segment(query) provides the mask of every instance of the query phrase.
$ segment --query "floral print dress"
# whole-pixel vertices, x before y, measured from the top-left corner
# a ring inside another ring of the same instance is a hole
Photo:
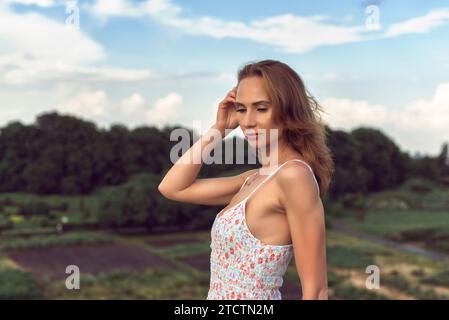
[[[262,185],[271,177],[286,163],[293,160],[302,162],[310,169],[314,177],[313,171],[307,163],[298,159],[292,159],[279,166],[271,173],[244,199],[232,207],[223,212],[218,213],[211,228],[210,286],[206,300],[244,299],[251,300],[281,300],[281,294],[279,290],[283,283],[283,277],[293,256],[293,245],[272,245],[264,243],[253,235],[246,224],[245,213],[246,202],[255,192]],[[249,176],[242,185],[241,190],[248,180]],[[318,182],[315,180],[319,192]]]

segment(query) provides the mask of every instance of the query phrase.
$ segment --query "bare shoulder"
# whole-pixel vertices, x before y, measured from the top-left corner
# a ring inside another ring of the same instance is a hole
[[[312,171],[308,168],[306,164],[297,161],[293,161],[284,165],[279,171],[276,176],[276,180],[280,190],[280,195],[284,201],[295,198],[300,199],[303,203],[304,201],[311,202],[315,202],[319,200],[319,196],[316,185],[315,178]]]

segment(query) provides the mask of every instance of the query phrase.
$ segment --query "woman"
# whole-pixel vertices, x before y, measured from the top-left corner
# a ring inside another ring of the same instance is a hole
[[[302,299],[327,299],[327,280],[324,211],[321,199],[327,191],[334,168],[332,157],[326,143],[326,131],[319,118],[320,106],[307,93],[301,78],[286,64],[273,60],[265,60],[246,65],[238,71],[238,83],[219,104],[215,124],[175,164],[167,173],[159,186],[159,190],[165,197],[177,201],[210,205],[227,205],[215,218],[211,232],[211,277],[207,299],[281,299],[280,288],[283,282],[283,277],[293,255],[302,287]],[[249,144],[259,152],[263,164],[262,168],[251,170],[235,176],[218,178],[196,179],[203,162],[194,163],[190,160],[211,150],[220,139],[210,139],[218,134],[222,138],[238,125],[244,132]]]

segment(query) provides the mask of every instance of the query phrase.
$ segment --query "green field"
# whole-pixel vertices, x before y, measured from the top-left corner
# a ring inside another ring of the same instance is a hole
[[[1,194],[0,202],[0,299],[206,299],[209,283],[210,227],[202,231],[178,232],[159,234],[143,233],[135,235],[121,235],[108,229],[64,231],[56,233],[56,226],[64,216],[68,218],[65,225],[97,223],[99,194],[83,197],[53,196],[43,197],[20,194]],[[449,299],[449,260],[436,260],[418,253],[405,252],[393,246],[374,242],[332,228],[333,218],[343,221],[354,230],[402,244],[411,244],[449,255],[449,195],[447,190],[435,189],[424,193],[411,190],[406,185],[402,188],[368,195],[363,198],[364,210],[355,210],[342,201],[327,207],[326,213],[329,224],[327,232],[327,254],[329,293],[329,299]],[[298,299],[299,278],[293,259],[284,278],[283,297],[289,299]],[[65,285],[65,267],[70,264],[80,264],[81,280],[79,290],[68,290]],[[365,282],[369,275],[365,272],[368,265],[378,266],[380,273],[380,289],[367,289]]]
[[[81,268],[80,290],[66,290],[64,278],[52,279],[51,274],[45,273],[45,269],[33,277],[33,271],[25,267],[39,246],[31,238],[28,244],[22,243],[20,248],[13,251],[27,262],[22,266],[9,256],[11,251],[3,249],[0,261],[0,282],[5,283],[13,279],[14,284],[3,288],[0,292],[2,298],[93,299],[206,299],[209,282],[209,274],[207,270],[197,266],[202,258],[203,265],[207,264],[209,252],[208,232],[196,232],[157,236],[115,236],[97,233],[93,234],[71,235],[61,236],[62,243],[47,241],[47,250],[42,251],[42,260],[37,265],[40,269],[43,265],[52,263],[46,256],[49,248],[60,247],[70,251],[73,245],[78,249],[86,250],[98,241],[103,244],[126,245],[138,249],[135,254],[141,257],[146,252],[149,258],[143,269],[132,270],[137,264],[130,269],[118,269],[95,273],[83,273]],[[379,245],[337,232],[331,230],[327,231],[329,295],[331,299],[449,299],[449,262],[436,262],[420,256],[401,252],[386,246]],[[380,270],[380,289],[369,290],[365,286],[366,276],[366,265],[376,264]],[[298,276],[293,259],[285,276],[285,281],[299,286]],[[170,267],[151,267],[155,256],[169,263]],[[119,261],[117,257],[111,257],[111,261]],[[71,242],[67,239],[85,239]],[[151,245],[152,241],[157,241],[158,246]],[[53,263],[58,256],[52,255]],[[160,245],[162,239],[167,245]],[[12,271],[21,270],[17,274]],[[103,255],[99,249],[99,256]]]

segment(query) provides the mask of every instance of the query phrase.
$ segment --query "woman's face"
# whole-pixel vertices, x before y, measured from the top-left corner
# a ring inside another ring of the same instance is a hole
[[[272,117],[273,111],[273,107],[267,92],[262,78],[254,76],[245,78],[239,82],[236,94],[235,109],[239,124],[249,144],[256,148],[267,147],[276,137],[274,133],[278,128],[273,122]],[[251,133],[256,133],[256,136],[250,136]],[[280,131],[277,131],[279,138],[280,136]]]

